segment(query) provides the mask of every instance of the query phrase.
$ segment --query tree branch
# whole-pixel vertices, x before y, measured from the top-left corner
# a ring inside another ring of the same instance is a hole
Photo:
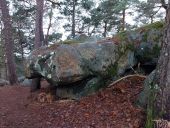
[[[55,2],[52,0],[46,0],[52,3],[53,5],[57,5],[57,6],[61,7],[61,4],[59,2]]]
[[[128,75],[121,78],[115,81],[108,86],[108,88],[109,88],[122,80],[132,77],[135,77],[146,78],[146,76],[138,74],[133,74],[135,75]]]

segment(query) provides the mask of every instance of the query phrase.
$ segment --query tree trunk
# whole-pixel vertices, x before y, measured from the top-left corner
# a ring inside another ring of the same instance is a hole
[[[44,0],[36,0],[36,21],[35,25],[36,23],[35,28],[36,26],[35,31],[35,40],[34,45],[35,45],[34,47],[35,49],[41,47],[43,44],[44,46],[44,41],[43,26],[43,12],[44,4]],[[41,85],[40,82],[41,78],[35,78],[32,80],[31,91],[31,92],[35,91],[39,89],[40,89]]]
[[[106,37],[107,31],[107,21],[105,21],[104,24],[104,29],[103,36]]]
[[[3,39],[5,43],[5,52],[7,63],[8,73],[9,73],[8,75],[10,84],[12,84],[12,85],[17,83],[16,67],[15,65],[13,49],[14,49],[14,44],[12,32],[12,26],[11,19],[9,14],[9,10],[7,6],[7,1],[5,0],[0,0],[0,5],[2,13],[2,19],[4,26],[3,35]]]
[[[35,45],[34,43],[35,46],[33,47],[37,48],[41,47],[43,44],[44,39],[43,28],[43,12],[44,0],[36,0],[36,16],[35,31],[35,43],[34,41]]]
[[[126,9],[123,9],[123,13],[121,14],[123,14],[122,21],[122,26],[121,31],[124,31],[125,29],[125,17]]]
[[[73,4],[72,17],[72,36],[74,39],[75,35],[75,12],[76,0],[73,0]]]
[[[150,21],[151,25],[154,21],[153,19],[154,19],[152,15],[150,18],[151,23]]]
[[[155,105],[156,115],[160,116],[159,117],[170,121],[170,0],[169,0],[167,9],[166,20],[166,25],[164,33],[163,42],[162,48],[160,56],[158,63],[156,75],[155,82],[156,85],[158,85],[158,91],[156,95],[156,100]]]
[[[21,49],[20,48],[21,52],[20,50],[21,54],[22,61],[24,64],[24,51],[23,42],[23,38],[21,34],[21,30],[20,32],[21,27],[22,26],[18,25],[18,34],[19,42]]]
[[[49,16],[49,24],[47,29],[47,33],[44,40],[44,45],[48,45],[49,32],[52,25],[52,18],[53,14],[52,16],[53,11],[51,6],[51,8]]]

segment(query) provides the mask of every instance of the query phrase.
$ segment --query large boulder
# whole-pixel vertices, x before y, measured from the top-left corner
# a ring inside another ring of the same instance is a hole
[[[9,85],[9,81],[8,81],[4,79],[0,79],[0,86]]]
[[[70,45],[64,44],[55,44],[49,47],[44,47],[36,50],[31,53],[31,55],[27,58],[26,65],[26,77],[28,78],[43,77],[55,86],[69,84],[67,83],[72,83],[78,81],[91,77],[98,75],[106,75],[108,67],[114,65],[118,57],[117,51],[117,47],[114,43],[110,42],[106,42],[104,43],[95,43],[71,44]]]
[[[114,43],[114,42],[107,40],[99,42],[91,43],[58,44],[54,44],[49,47],[42,47],[32,52],[30,56],[26,59],[26,77],[30,79],[33,78],[43,77],[45,79],[52,85],[57,87],[57,96],[65,98],[69,98],[76,99],[82,96],[85,96],[94,92],[103,87],[105,81],[113,77],[116,77],[123,74],[125,71],[127,69],[134,66],[136,63],[134,56],[134,52],[123,45],[123,47]]]
[[[155,67],[159,56],[162,39],[163,22],[158,22],[142,27],[133,31],[124,31],[118,34],[112,38],[108,38],[104,40],[91,39],[89,40],[85,35],[77,39],[79,40],[68,40],[59,44],[54,44],[48,47],[42,47],[38,49],[33,51],[26,61],[26,77],[30,79],[35,78],[40,78],[42,77],[48,81],[52,85],[57,87],[57,96],[66,98],[69,97],[75,98],[83,96],[90,93],[94,92],[102,87],[107,80],[111,78],[114,80],[121,75],[124,75],[127,69],[133,69],[135,65],[140,64],[143,69],[145,65],[146,66],[144,70],[147,70],[149,74]]]
[[[104,81],[107,79],[118,75],[117,71],[123,66],[118,66],[117,62],[119,57],[118,49],[117,45],[110,41],[105,41],[103,42],[90,43],[64,44],[55,44],[49,47],[42,47],[32,52],[30,56],[27,58],[26,65],[25,69],[27,78],[38,78],[42,77],[48,81],[52,86],[57,86],[57,96],[64,98],[69,98],[74,99],[91,94],[99,89],[104,86]],[[126,59],[125,62],[129,63]],[[126,66],[129,64],[123,64]],[[124,58],[127,59],[129,58]]]
[[[32,80],[30,79],[24,79],[20,84],[24,86],[31,86],[32,84]]]
[[[154,22],[156,23],[149,24],[134,30],[130,31],[124,31],[117,34],[113,37],[114,42],[115,41],[119,44],[123,42],[130,43],[134,48],[134,54],[137,61],[147,74],[154,70],[157,63],[160,52],[163,36],[163,29],[164,24],[161,22]]]
[[[18,82],[20,83],[24,81],[26,79],[25,76],[21,76],[19,77],[18,78]]]

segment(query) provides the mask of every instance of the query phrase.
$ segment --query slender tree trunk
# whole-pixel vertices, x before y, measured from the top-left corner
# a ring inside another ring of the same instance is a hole
[[[103,36],[106,37],[107,31],[107,22],[105,20],[104,25],[104,29]]]
[[[36,18],[35,33],[35,40],[34,45],[35,45],[34,47],[35,49],[41,47],[43,44],[44,46],[44,41],[43,26],[43,12],[44,4],[44,0],[36,0]],[[40,89],[41,86],[40,83],[41,78],[35,78],[32,80],[31,91],[35,91],[39,89]]]
[[[163,44],[160,56],[158,63],[156,75],[155,82],[155,84],[159,86],[158,91],[156,97],[155,107],[156,113],[158,116],[164,119],[166,119],[170,121],[170,0],[169,0],[168,7],[167,6],[166,23],[166,27],[164,32],[163,43]]]
[[[153,18],[154,20],[153,16],[150,17],[151,23],[152,25],[153,22]]]
[[[18,34],[19,42],[21,49],[21,55],[22,61],[24,64],[24,51],[23,44],[23,40],[20,29],[21,27],[22,26],[18,25]]]
[[[20,41],[21,51],[22,62],[24,62],[24,52],[23,43],[21,42]]]
[[[7,5],[7,1],[5,0],[0,0],[0,5],[2,13],[2,19],[4,27],[3,34],[3,39],[5,43],[5,53],[7,62],[8,74],[10,84],[12,84],[12,85],[17,83],[17,81],[16,68],[13,54],[14,44],[12,32],[12,26],[11,19],[9,14],[9,10]]]
[[[44,40],[44,44],[47,45],[48,45],[48,42],[49,32],[52,25],[52,15],[53,11],[52,10],[52,6],[51,8],[49,18],[49,24],[47,29],[47,33]]]
[[[125,19],[126,9],[123,9],[122,15],[123,13],[122,22],[122,26],[121,30],[124,31],[125,29]]]
[[[74,39],[75,35],[75,12],[76,0],[73,0],[73,4],[72,17],[72,36]]]
[[[90,35],[90,25],[88,25],[87,34],[89,37]]]
[[[36,21],[35,25],[36,23],[35,28],[35,43],[34,41],[35,45],[34,43],[35,46],[33,47],[37,48],[41,47],[43,44],[44,39],[43,28],[43,12],[44,0],[36,0]]]

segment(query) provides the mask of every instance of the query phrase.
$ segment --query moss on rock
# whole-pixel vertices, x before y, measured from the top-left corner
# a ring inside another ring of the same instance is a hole
[[[66,40],[59,43],[64,44],[69,44],[82,43],[80,41],[76,40]]]

